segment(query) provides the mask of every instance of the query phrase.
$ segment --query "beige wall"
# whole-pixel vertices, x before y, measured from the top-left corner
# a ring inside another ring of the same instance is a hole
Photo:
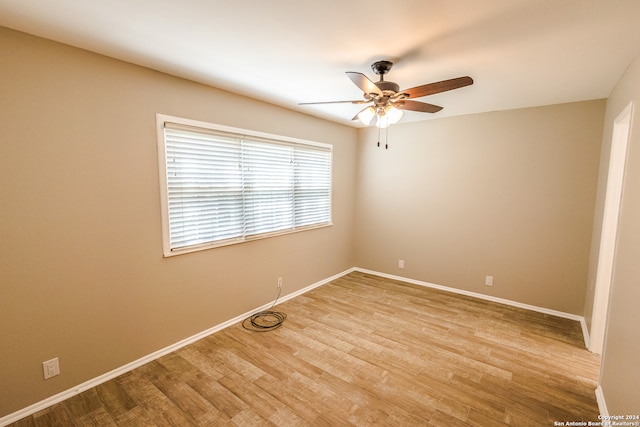
[[[638,330],[640,322],[640,141],[640,57],[637,57],[615,88],[607,101],[604,136],[596,216],[596,224],[594,228],[594,243],[585,313],[590,319],[593,300],[598,245],[601,228],[610,149],[614,120],[630,102],[634,102],[631,132],[629,143],[620,213],[607,327],[602,361],[601,384],[608,411],[612,415],[631,415],[640,413],[640,334]]]
[[[0,27],[0,168],[3,179],[0,203],[0,406],[1,417],[265,304],[275,297],[277,276],[284,277],[284,293],[290,293],[354,266],[352,230],[355,180],[356,130],[91,53]],[[326,228],[169,258],[162,258],[159,187],[155,126],[157,112],[248,129],[334,144],[334,227]],[[45,382],[42,378],[42,361],[59,356],[62,374]]]
[[[375,128],[362,130],[359,137],[356,218],[356,263],[360,267],[575,314],[582,316],[586,285],[605,101],[594,101],[482,114],[402,124],[391,127],[388,134],[389,150],[376,146],[377,132]],[[494,287],[484,286],[486,274],[494,276]],[[398,259],[405,260],[405,269],[398,269]],[[382,132],[382,146],[386,140]]]

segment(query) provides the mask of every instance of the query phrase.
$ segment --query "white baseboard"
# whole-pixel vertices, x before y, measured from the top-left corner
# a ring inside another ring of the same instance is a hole
[[[262,306],[212,327],[206,330],[168,346],[134,361],[87,381],[72,388],[59,393],[13,413],[0,418],[0,427],[10,424],[56,404],[141,366],[217,332],[241,321],[258,311],[268,309],[275,302],[273,301]],[[354,267],[345,271],[320,281],[280,298],[277,302],[278,304],[289,300],[354,271]]]
[[[608,417],[609,415],[603,391],[601,385],[598,385],[595,391],[599,412],[602,417]]]
[[[590,338],[589,331],[584,317],[583,316],[580,320],[585,347],[591,352],[593,351],[590,348],[591,343]]]
[[[92,388],[179,349],[239,322],[256,312],[270,308],[273,301],[262,306],[173,344],[85,382],[13,413],[0,418],[0,427],[10,424]],[[588,334],[584,317],[576,315],[521,303],[509,300],[421,281],[417,280],[361,268],[354,267],[327,278],[280,298],[276,303],[281,303],[287,301],[354,271],[365,273],[454,293],[534,311],[578,321],[581,323],[585,342],[588,348]],[[605,414],[606,407],[602,390],[598,387],[596,395],[601,413]]]

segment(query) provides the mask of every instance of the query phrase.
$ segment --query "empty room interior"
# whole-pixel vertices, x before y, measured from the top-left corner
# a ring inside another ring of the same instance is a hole
[[[3,174],[0,195],[0,426],[103,425],[461,425],[640,425],[640,105],[640,2],[633,0],[334,1],[158,1],[0,0],[0,163]]]

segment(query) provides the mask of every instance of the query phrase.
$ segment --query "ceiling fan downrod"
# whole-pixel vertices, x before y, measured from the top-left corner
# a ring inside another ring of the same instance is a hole
[[[384,75],[388,73],[393,66],[393,62],[384,60],[375,62],[370,66],[375,74],[380,76],[379,81],[374,83],[384,94],[386,96],[391,96],[399,92],[399,85],[394,82],[384,80]]]

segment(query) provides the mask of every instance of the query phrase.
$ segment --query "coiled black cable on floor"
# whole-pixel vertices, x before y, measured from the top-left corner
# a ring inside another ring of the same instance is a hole
[[[279,288],[277,297],[271,306],[268,310],[261,311],[254,314],[245,319],[242,323],[243,328],[251,331],[260,332],[265,332],[279,328],[287,318],[286,313],[274,311],[271,310],[277,302],[281,293],[281,288]]]

